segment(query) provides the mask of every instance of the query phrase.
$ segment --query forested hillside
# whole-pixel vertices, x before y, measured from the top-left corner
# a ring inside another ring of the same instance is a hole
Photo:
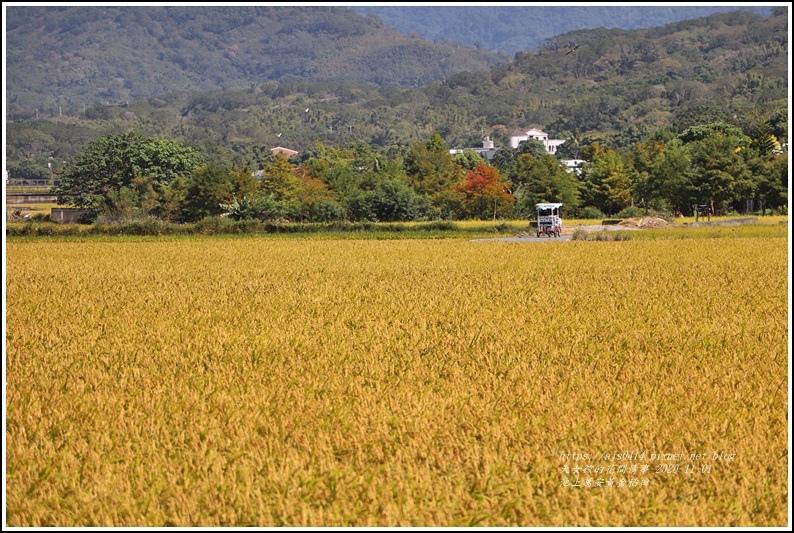
[[[445,78],[461,70],[483,71],[505,60],[489,52],[452,44],[439,44],[406,35],[384,26],[377,17],[361,15],[345,7],[298,6],[243,7],[165,7],[149,6],[127,7],[81,7],[7,6],[6,11],[6,71],[8,116],[13,119],[60,114],[73,114],[99,102],[117,103],[176,92],[238,89],[269,81],[342,81],[414,87]]]
[[[479,146],[483,135],[490,135],[498,147],[507,145],[508,134],[514,129],[538,125],[554,137],[569,140],[562,152],[575,157],[580,147],[596,140],[619,148],[626,147],[662,127],[673,126],[680,131],[691,125],[721,120],[746,128],[773,116],[777,124],[787,124],[788,96],[788,18],[784,8],[776,15],[764,17],[748,12],[721,14],[646,30],[582,30],[557,36],[536,52],[520,53],[514,61],[486,72],[461,72],[418,89],[339,82],[267,82],[239,90],[172,93],[146,99],[131,99],[128,107],[95,105],[65,114],[39,112],[39,120],[26,120],[8,124],[7,154],[10,169],[22,163],[46,168],[47,158],[65,159],[87,141],[105,134],[136,129],[144,134],[171,137],[200,148],[218,159],[244,164],[258,164],[262,154],[278,144],[302,151],[319,142],[340,147],[362,142],[382,150],[426,140],[437,130],[449,147]],[[775,135],[786,137],[785,127]]]
[[[631,5],[609,6],[595,4],[584,6],[524,5],[492,5],[485,4],[477,6],[466,5],[454,6],[425,6],[421,5],[403,6],[352,6],[355,11],[364,14],[376,14],[387,26],[396,28],[406,34],[415,33],[424,38],[439,42],[454,40],[469,46],[495,51],[504,51],[512,57],[516,52],[523,52],[541,47],[546,39],[575,30],[602,28],[639,29],[656,27],[680,21],[702,17],[721,12],[748,10],[766,16],[770,14],[772,8],[753,4],[743,6],[731,5],[700,6],[688,4],[674,6],[656,5],[637,6]]]

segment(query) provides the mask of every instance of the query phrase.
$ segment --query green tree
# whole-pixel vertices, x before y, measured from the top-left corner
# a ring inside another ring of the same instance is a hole
[[[224,210],[221,204],[232,204],[234,197],[234,187],[233,180],[229,173],[227,168],[215,165],[206,165],[197,168],[187,185],[181,215],[183,220],[190,222],[199,220],[203,218],[223,214]]]
[[[28,161],[38,158],[44,158],[49,157],[57,143],[53,137],[45,132],[30,128],[16,127],[18,125],[9,125],[7,133],[7,143],[6,148],[8,159]]]
[[[300,186],[297,193],[297,200],[300,205],[301,210],[308,222],[326,222],[334,220],[341,220],[345,218],[345,209],[337,200],[336,195],[319,179],[312,176],[306,166],[302,164],[295,173],[300,176]]]
[[[786,197],[785,190],[780,181],[777,167],[775,159],[769,159],[761,157],[756,157],[749,160],[748,164],[754,183],[754,191],[755,195],[754,200],[749,207],[753,207],[756,201],[763,214],[765,214],[767,208],[774,208],[778,207],[784,203]],[[777,159],[786,159],[784,156]]]
[[[762,176],[758,184],[758,195],[761,202],[762,214],[764,214],[766,208],[778,209],[787,206],[787,202],[788,186],[790,179],[788,164],[788,153],[784,153],[774,158],[771,163],[771,172]]]
[[[454,164],[442,137],[436,131],[427,142],[414,144],[410,148],[405,164],[409,185],[420,194],[426,195],[432,199],[445,190],[456,187],[461,181],[463,172],[460,166]]]
[[[678,133],[682,133],[686,130],[693,127],[722,122],[726,123],[730,115],[724,108],[716,105],[692,105],[680,108],[675,112],[672,118],[672,127]]]
[[[697,203],[702,204],[709,203],[715,211],[725,209],[730,202],[754,198],[756,194],[756,185],[753,180],[746,160],[751,153],[749,149],[750,139],[737,127],[723,123],[716,123],[689,128],[680,135],[691,164],[691,174]]]
[[[321,175],[321,179],[336,196],[343,205],[347,204],[349,200],[358,194],[362,180],[360,176],[355,175],[350,165],[345,163],[338,163],[327,167]]]
[[[277,201],[284,201],[291,202],[296,201],[300,187],[300,182],[291,163],[284,156],[279,155],[275,162],[266,163],[260,184],[260,189],[263,194],[267,196],[271,196]]]
[[[531,139],[527,141],[520,143],[518,149],[505,148],[498,150],[495,154],[490,163],[493,166],[498,169],[502,176],[514,183],[524,183],[518,167],[518,159],[523,154],[531,156],[533,161],[539,160],[548,154],[545,148],[541,142],[535,139]]]
[[[419,216],[423,203],[420,196],[410,187],[401,181],[387,179],[379,181],[372,190],[361,190],[349,202],[350,211],[353,219],[388,222],[413,220]]]
[[[579,180],[573,172],[568,172],[558,159],[547,153],[537,158],[529,153],[518,155],[516,177],[513,182],[513,190],[517,200],[518,216],[525,217],[535,213],[535,204],[544,202],[563,203],[567,209],[574,210],[579,207],[581,201]]]
[[[581,150],[578,141],[575,139],[570,139],[558,147],[555,156],[559,159],[579,159],[581,156]]]
[[[635,143],[630,150],[629,161],[635,171],[633,183],[633,193],[636,203],[643,207],[647,216],[652,205],[658,207],[659,192],[658,188],[660,181],[658,176],[664,163],[665,143],[652,138],[648,138]]]
[[[751,138],[751,147],[759,157],[771,160],[774,156],[776,152],[780,150],[780,144],[773,132],[773,127],[769,121],[762,121],[755,129]]]
[[[161,187],[157,217],[168,221],[177,222],[181,220],[181,213],[186,196],[189,182],[187,178],[181,177],[177,177]]]
[[[51,178],[52,174],[47,167],[29,160],[25,160],[18,163],[8,165],[8,172],[9,178],[27,180],[46,180]]]
[[[236,165],[232,165],[228,169],[228,173],[232,186],[233,194],[241,197],[244,196],[252,198],[257,196],[260,191],[260,183],[248,166],[241,167]]]
[[[693,126],[685,130],[679,134],[679,138],[685,143],[690,143],[707,139],[719,134],[728,137],[733,137],[744,143],[746,139],[744,134],[741,129],[737,126],[723,122],[714,122],[711,123]]]
[[[664,143],[664,148],[661,160],[655,162],[650,171],[648,187],[661,201],[667,205],[674,214],[680,214],[693,215],[692,208],[697,202],[696,195],[696,188],[692,180],[692,174],[691,163],[681,141],[677,138],[673,138]]]
[[[336,201],[347,207],[351,199],[357,195],[366,172],[354,172],[356,154],[353,150],[327,147],[321,143],[317,143],[303,154],[304,159],[301,169],[301,175],[306,175],[320,180],[334,196]],[[361,151],[358,156],[363,156]]]
[[[503,176],[510,176],[514,173],[518,154],[517,150],[515,150],[508,148],[504,148],[497,150],[490,162],[491,165],[498,169]]]
[[[782,143],[788,141],[788,113],[786,109],[782,109],[772,114],[772,116],[765,121],[770,126],[772,135],[773,135]]]
[[[603,148],[594,144],[587,151],[585,157],[590,162],[584,166],[582,174],[583,179],[582,196],[585,204],[593,206],[605,213],[613,214],[632,204],[632,169],[626,163],[620,153],[610,148]]]
[[[90,143],[68,161],[60,176],[61,184],[57,191],[59,204],[69,204],[84,208],[98,208],[119,203],[114,200],[123,188],[127,190],[123,195],[128,200],[129,194],[135,195],[135,178],[146,178],[157,194],[162,193],[162,187],[178,177],[188,177],[201,162],[201,156],[198,152],[175,141],[146,138],[136,131],[106,136]],[[131,202],[139,207],[140,199]]]
[[[379,221],[405,221],[412,220],[417,217],[421,202],[419,197],[412,188],[397,180],[382,180],[372,192],[371,203],[371,209]]]
[[[477,152],[471,149],[467,149],[452,156],[452,161],[466,171],[474,169],[476,165],[484,161],[483,157]]]
[[[522,142],[516,150],[518,154],[529,154],[537,158],[541,157],[548,154],[545,147],[542,142],[536,139],[529,139],[528,141]]]

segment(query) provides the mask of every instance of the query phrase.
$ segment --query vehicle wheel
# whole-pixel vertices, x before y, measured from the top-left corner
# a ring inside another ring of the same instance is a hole
[[[536,237],[539,238],[540,236],[540,231],[537,231],[536,233]]]

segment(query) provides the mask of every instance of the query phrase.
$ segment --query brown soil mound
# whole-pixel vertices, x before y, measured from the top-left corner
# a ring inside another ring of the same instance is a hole
[[[674,226],[663,219],[655,217],[643,217],[641,218],[629,218],[622,221],[617,225],[628,227],[642,229],[662,229]]]

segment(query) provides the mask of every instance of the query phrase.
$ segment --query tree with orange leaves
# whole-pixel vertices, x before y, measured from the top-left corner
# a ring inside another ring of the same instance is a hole
[[[488,165],[483,162],[476,165],[474,169],[468,171],[462,184],[459,185],[454,189],[464,194],[464,204],[468,217],[483,219],[491,218],[496,219],[498,215],[506,215],[514,200],[513,195],[509,192],[512,182],[505,180],[497,169]]]

